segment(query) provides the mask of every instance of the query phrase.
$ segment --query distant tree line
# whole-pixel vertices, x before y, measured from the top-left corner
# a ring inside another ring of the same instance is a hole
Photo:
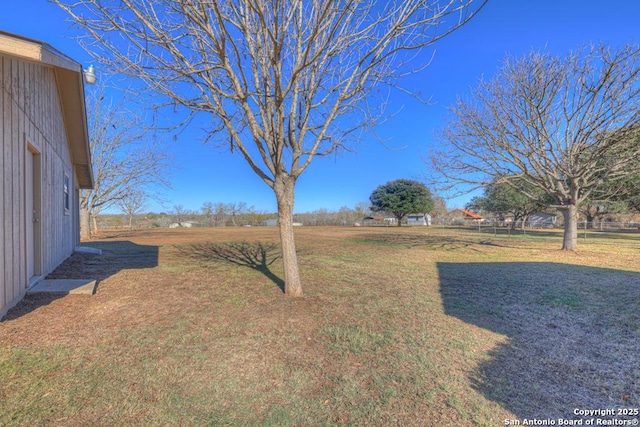
[[[138,211],[134,212],[125,205],[119,205],[122,215],[114,214],[101,214],[98,222],[102,228],[165,228],[174,225],[181,227],[224,227],[257,226],[264,225],[265,221],[277,219],[277,212],[260,211],[244,202],[204,202],[198,211],[186,208],[182,205],[175,205],[166,212],[154,212],[142,213]],[[361,202],[352,208],[344,206],[336,211],[322,208],[309,212],[295,215],[295,222],[300,222],[306,225],[324,225],[341,226],[352,225],[370,213],[368,203]]]
[[[123,204],[120,208],[122,215],[112,214],[99,215],[98,222],[101,228],[167,228],[173,224],[179,227],[225,227],[258,226],[265,225],[265,221],[277,219],[277,213],[261,211],[245,202],[204,202],[199,210],[190,210],[181,205],[174,205],[169,211],[158,213],[154,212],[142,213],[138,211],[133,212],[130,207]],[[373,212],[371,203],[361,202],[352,207],[343,206],[336,210],[322,208],[308,212],[294,214],[294,221],[309,226],[351,226],[362,221],[366,217],[374,215],[393,216],[392,212]],[[428,212],[435,218],[446,218],[448,211],[443,198],[432,196],[434,207]]]

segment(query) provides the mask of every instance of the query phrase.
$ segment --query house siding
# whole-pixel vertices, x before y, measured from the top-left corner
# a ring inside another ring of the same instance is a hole
[[[28,288],[26,228],[32,214],[26,211],[26,163],[28,146],[37,151],[40,174],[39,187],[40,199],[39,220],[36,224],[40,238],[39,251],[36,257],[35,274],[42,276],[48,274],[72,252],[75,243],[74,216],[71,209],[65,212],[63,204],[63,179],[66,174],[70,181],[71,207],[74,203],[76,182],[69,149],[55,71],[52,67],[10,56],[0,54],[0,66],[2,87],[0,93],[0,116],[2,120],[0,163],[2,170],[3,184],[0,188],[0,212],[4,213],[0,235],[0,317],[13,305],[20,300]]]

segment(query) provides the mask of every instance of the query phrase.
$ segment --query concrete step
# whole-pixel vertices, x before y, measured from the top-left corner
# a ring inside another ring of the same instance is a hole
[[[94,279],[47,279],[41,281],[27,291],[27,294],[45,293],[64,294],[83,294],[92,295],[96,293],[97,281]]]

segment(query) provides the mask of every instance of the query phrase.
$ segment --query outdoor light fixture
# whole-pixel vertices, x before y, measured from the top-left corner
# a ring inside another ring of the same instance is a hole
[[[87,84],[92,85],[93,85],[97,82],[97,77],[95,73],[95,69],[93,65],[91,65],[85,70],[83,70],[84,80]]]

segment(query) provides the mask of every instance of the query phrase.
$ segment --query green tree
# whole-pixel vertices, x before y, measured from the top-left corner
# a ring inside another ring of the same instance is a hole
[[[522,221],[522,226],[524,230],[526,219],[531,215],[552,202],[552,200],[540,189],[532,186],[521,180],[513,179],[508,182],[496,182],[485,187],[484,196],[479,197],[475,197],[465,206],[469,209],[476,211],[482,211],[500,215],[509,215],[513,216],[513,221],[510,228],[514,229],[518,221]],[[533,195],[537,194],[539,198],[535,199],[524,194],[523,189],[526,189],[526,193]]]
[[[598,220],[601,221],[606,215],[622,214],[628,212],[630,206],[627,201],[615,200],[598,200],[593,198],[589,198],[582,203],[579,207],[579,212],[585,217],[587,224],[587,228],[594,228],[594,222]]]
[[[393,214],[397,221],[399,227],[404,216],[410,213],[429,213],[434,207],[434,201],[428,188],[422,183],[416,181],[405,179],[399,179],[379,186],[373,192],[370,197],[372,211]]]
[[[607,179],[606,173],[602,173],[598,176],[601,184],[579,205],[579,212],[585,217],[588,229],[594,227],[594,222],[598,220],[602,221],[605,216],[626,213],[630,211],[638,210],[640,199],[640,173],[627,176],[621,179],[613,180]],[[628,147],[621,146],[618,151],[625,152],[629,150],[633,151],[634,147],[640,143],[640,128],[636,133],[631,135],[628,142]],[[614,151],[602,156],[600,160],[600,168],[606,170],[610,163],[620,155]],[[630,166],[629,170],[640,170],[640,160],[636,159],[634,164]]]
[[[628,190],[627,195],[624,199],[629,209],[633,210],[638,213],[640,213],[640,175],[630,177],[630,178],[627,182],[627,188]]]

